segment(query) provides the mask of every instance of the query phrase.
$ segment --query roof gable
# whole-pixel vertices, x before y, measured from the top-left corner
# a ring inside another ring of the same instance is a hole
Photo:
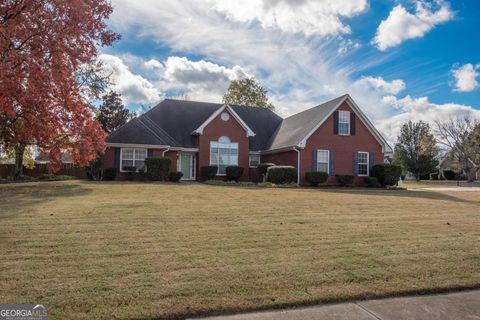
[[[254,132],[242,119],[228,104],[224,104],[223,106],[219,108],[204,122],[196,129],[191,133],[193,134],[197,134],[202,135],[205,128],[209,124],[225,110],[229,112],[237,122],[241,125],[243,129],[245,129],[247,137],[252,137],[256,135]]]

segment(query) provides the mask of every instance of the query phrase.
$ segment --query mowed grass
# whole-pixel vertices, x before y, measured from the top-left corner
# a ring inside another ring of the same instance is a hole
[[[358,189],[272,189],[221,187],[194,184],[91,183],[83,181],[58,182],[0,185],[0,302],[5,303],[48,303],[50,319],[127,319],[182,318],[186,316],[238,311],[419,292],[431,292],[451,289],[480,287],[480,192],[397,191]]]
[[[457,186],[457,181],[437,180],[422,180],[418,181],[412,180],[404,180],[402,186],[409,189],[430,188],[447,188],[451,187],[453,188],[460,187],[464,188],[465,187],[480,187],[480,181],[469,182],[467,181],[459,181]]]

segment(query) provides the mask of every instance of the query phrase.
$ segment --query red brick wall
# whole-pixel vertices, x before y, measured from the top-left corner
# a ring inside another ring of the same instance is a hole
[[[290,150],[292,151],[288,151],[272,154],[261,155],[261,162],[264,163],[273,163],[276,165],[289,165],[297,167],[297,161],[298,155],[296,151]]]
[[[199,152],[198,153],[198,168],[210,165],[210,141],[217,141],[222,136],[226,136],[233,142],[239,143],[239,154],[238,165],[244,168],[244,173],[241,179],[244,180],[249,180],[248,160],[249,148],[249,140],[246,131],[235,119],[232,115],[230,117],[228,121],[223,121],[219,115],[207,125],[203,132],[203,134],[199,136],[198,143]],[[201,179],[199,170],[196,179]]]
[[[382,147],[380,144],[363,123],[357,115],[356,120],[356,134],[353,136],[345,136],[333,134],[334,119],[333,121],[333,115],[328,118],[308,140],[305,148],[301,152],[301,183],[306,185],[305,176],[305,172],[312,170],[312,155],[314,149],[335,150],[335,174],[353,174],[353,152],[360,151],[373,152],[375,157],[374,163],[383,163],[383,158]],[[337,109],[353,112],[346,102]]]
[[[104,160],[103,165],[104,169],[108,168],[112,168],[114,167],[115,153],[115,148],[107,147],[106,151],[105,149]]]

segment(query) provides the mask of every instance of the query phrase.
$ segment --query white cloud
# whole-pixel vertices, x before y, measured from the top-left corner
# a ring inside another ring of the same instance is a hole
[[[159,61],[155,59],[151,59],[143,63],[143,66],[148,69],[150,69],[163,70],[164,68],[163,64]]]
[[[341,21],[343,17],[348,18],[359,14],[367,10],[368,6],[368,0],[325,0],[321,1],[309,0],[245,0],[241,1],[221,0],[207,0],[213,7],[217,11],[223,13],[228,19],[243,23],[259,22],[263,28],[275,28],[284,32],[295,33],[302,33],[308,36],[315,34],[321,36],[342,34],[351,32],[350,28]]]
[[[480,120],[480,111],[469,106],[452,103],[440,104],[436,104],[429,101],[428,97],[413,98],[408,95],[401,99],[392,96],[387,96],[382,99],[383,105],[390,105],[398,109],[397,114],[389,118],[377,122],[377,127],[391,144],[395,143],[401,127],[404,123],[410,120],[416,122],[421,120],[430,124],[434,130],[436,120],[445,120],[460,117],[467,115]]]
[[[452,73],[455,79],[455,91],[466,92],[470,92],[474,90],[478,87],[478,82],[476,79],[479,75],[478,69],[480,69],[480,65],[475,66],[471,64],[465,64],[465,65],[452,69],[451,73]]]
[[[181,89],[185,91],[191,99],[205,100],[219,102],[222,96],[226,91],[230,82],[234,80],[238,80],[250,76],[244,69],[237,65],[231,68],[224,67],[217,64],[202,60],[196,61],[192,61],[184,57],[169,57],[165,63],[165,69],[162,77],[165,87],[171,89]]]
[[[134,103],[153,104],[157,102],[161,99],[161,92],[149,81],[140,75],[132,73],[128,67],[121,58],[111,55],[103,54],[98,57],[104,64],[106,73],[111,75],[113,84],[111,88],[121,94],[124,103],[127,104]]]
[[[372,42],[376,45],[378,49],[383,51],[391,47],[397,46],[405,40],[422,37],[437,25],[453,19],[454,14],[448,3],[442,0],[435,0],[434,3],[429,3],[422,0],[415,1],[416,9],[414,14],[408,12],[406,8],[401,5],[398,5],[392,9],[387,19],[382,21],[377,29],[376,34]]]
[[[399,79],[392,80],[391,82],[386,81],[381,77],[372,77],[364,77],[356,81],[353,85],[365,87],[366,89],[371,88],[381,93],[392,94],[397,94],[403,90],[404,90],[406,86],[404,81]]]

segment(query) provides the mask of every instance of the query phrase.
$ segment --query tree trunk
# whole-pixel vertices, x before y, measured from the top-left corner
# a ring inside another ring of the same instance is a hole
[[[15,150],[15,170],[14,177],[15,179],[22,175],[23,175],[23,164],[25,148],[26,148],[25,144],[20,143],[16,145]]]

